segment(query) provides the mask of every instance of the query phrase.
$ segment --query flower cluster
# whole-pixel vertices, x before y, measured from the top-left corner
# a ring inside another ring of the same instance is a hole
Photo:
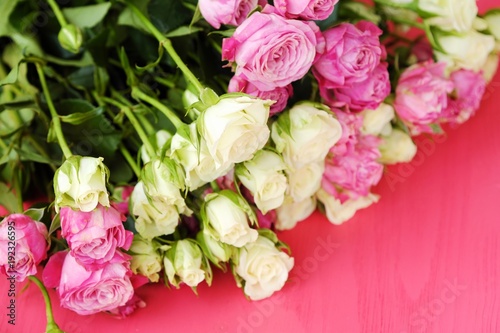
[[[286,245],[279,240],[279,230],[291,229],[311,215],[319,205],[330,222],[338,226],[380,199],[373,189],[380,181],[387,165],[411,161],[418,150],[412,138],[422,133],[441,134],[443,124],[462,124],[475,113],[497,66],[500,41],[500,14],[496,10],[479,17],[475,1],[376,0],[370,6],[364,1],[326,0],[218,0],[199,0],[196,13],[187,6],[170,13],[158,13],[158,6],[137,8],[132,1],[93,4],[62,11],[54,0],[49,4],[61,27],[57,34],[41,35],[39,42],[59,40],[58,49],[51,54],[51,47],[29,48],[15,43],[23,38],[13,38],[1,59],[17,59],[6,64],[14,72],[1,80],[0,101],[7,109],[0,112],[1,155],[15,168],[0,170],[1,186],[12,187],[17,207],[6,200],[10,214],[1,224],[0,270],[20,281],[37,273],[37,266],[43,264],[43,285],[56,289],[61,305],[84,316],[104,311],[122,317],[145,305],[135,289],[148,282],[195,289],[204,281],[210,286],[214,269],[231,270],[237,284],[250,300],[262,300],[283,288],[295,263]],[[49,203],[44,219],[29,210],[22,214],[23,200],[42,188],[48,191],[34,195]],[[97,14],[90,20],[81,20],[91,9]],[[35,177],[43,184],[29,182]]]

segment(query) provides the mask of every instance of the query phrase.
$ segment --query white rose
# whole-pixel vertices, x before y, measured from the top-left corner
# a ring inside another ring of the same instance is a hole
[[[135,187],[131,195],[131,213],[136,216],[135,225],[137,231],[143,238],[150,239],[163,235],[168,235],[174,233],[175,229],[178,225],[180,216],[176,206],[157,199],[148,199],[142,182],[138,182]]]
[[[203,268],[203,255],[201,250],[192,240],[184,239],[176,242],[166,253],[164,259],[165,272],[170,283],[178,288],[179,282],[182,282],[191,287],[195,287],[205,279],[205,271]]]
[[[164,130],[158,130],[160,131],[156,132],[154,137],[151,141],[151,143],[156,150],[159,158],[163,147],[165,144],[172,136],[170,133]],[[147,151],[146,147],[143,145],[140,150],[141,156],[142,159],[144,163],[147,163],[153,158],[157,156],[150,156]]]
[[[362,112],[363,119],[363,123],[361,128],[361,132],[366,135],[372,135],[377,136],[383,134],[388,134],[388,128],[390,130],[390,123],[393,118],[395,114],[394,109],[391,105],[383,103],[375,110],[366,110]]]
[[[288,196],[292,197],[295,202],[300,202],[314,195],[319,188],[320,188],[325,166],[323,161],[320,162],[310,163],[297,170],[287,170],[287,176],[289,184],[287,192]]]
[[[487,23],[488,29],[494,37],[498,40],[500,40],[500,10],[493,10],[489,12],[483,17]]]
[[[109,172],[106,166],[102,163],[103,158],[84,157],[74,155],[67,159],[56,172],[54,176],[55,206],[57,212],[61,206],[67,206],[85,212],[89,212],[95,209],[98,204],[109,207],[109,199],[106,187]]]
[[[204,232],[213,232],[212,236],[216,239],[224,243],[237,247],[241,247],[250,242],[255,241],[258,235],[257,230],[250,228],[247,216],[244,210],[230,199],[224,195],[217,193],[206,195],[204,207],[208,226],[204,228]]]
[[[134,274],[140,274],[146,276],[152,282],[159,282],[159,273],[162,268],[162,258],[156,250],[158,245],[154,242],[143,238],[139,235],[135,235],[129,251],[132,256],[131,265],[131,269]]]
[[[224,165],[234,163],[239,163],[252,158],[255,152],[262,148],[268,140],[269,136],[269,129],[267,125],[270,106],[274,101],[263,100],[246,96],[235,95],[227,94],[220,99],[218,103],[206,109],[197,120],[198,130],[203,140],[205,140],[209,152],[219,164]]]
[[[437,16],[428,19],[429,23],[436,26],[444,30],[453,30],[459,32],[465,32],[471,29],[478,12],[478,8],[475,0],[419,0],[418,6],[421,10]]]
[[[366,196],[355,199],[349,199],[343,203],[338,199],[332,196],[322,189],[320,189],[316,194],[319,201],[323,203],[325,207],[327,217],[330,222],[336,225],[339,225],[353,217],[356,211],[369,207],[373,203],[378,202],[380,196],[371,193]]]
[[[316,108],[308,104],[299,104],[282,113],[272,126],[272,139],[276,146],[277,151],[282,154],[286,164],[291,168],[298,169],[310,163],[322,161],[326,156],[329,150],[341,137],[341,125],[330,113]]]
[[[184,176],[180,167],[173,160],[166,158],[162,159],[155,159],[145,165],[142,171],[141,178],[147,197],[152,200],[153,207],[157,202],[161,202],[163,206],[168,205],[176,208],[179,214],[191,215],[191,212],[185,203],[185,201],[179,190],[184,189]]]
[[[438,61],[447,61],[449,69],[453,70],[462,68],[476,71],[480,71],[486,63],[489,55],[494,49],[495,45],[495,40],[493,36],[483,34],[473,30],[472,30],[464,34],[456,35],[440,35],[436,36],[438,43],[443,49],[445,53],[443,53],[436,51],[436,56]]]
[[[499,55],[495,53],[491,53],[488,58],[486,63],[483,68],[483,74],[485,79],[488,83],[492,81],[494,76],[497,72],[499,64]]]
[[[254,158],[236,166],[235,173],[244,186],[252,193],[256,206],[265,214],[269,211],[278,207],[282,204],[287,186],[287,179],[283,173],[283,171],[286,167],[280,155],[267,150],[261,150],[255,154]]]
[[[244,292],[251,300],[261,300],[270,296],[276,291],[281,290],[288,278],[288,274],[294,264],[294,259],[290,257],[285,253],[278,250],[273,242],[263,236],[259,236],[257,240],[247,245],[239,251],[235,272],[245,281],[244,286]]]
[[[276,210],[277,214],[277,220],[275,224],[276,229],[281,230],[288,230],[294,228],[298,222],[305,220],[308,217],[315,211],[316,207],[316,202],[315,197],[310,197],[303,200],[299,202],[295,202],[292,197],[286,197],[284,203]]]
[[[207,257],[210,260],[217,265],[221,262],[225,262],[229,261],[232,251],[232,247],[227,244],[217,241],[213,236],[206,232],[200,231],[197,235],[197,240],[203,250],[203,252]]]
[[[381,154],[379,161],[384,164],[392,164],[406,162],[410,162],[416,154],[417,150],[417,146],[413,142],[410,136],[404,132],[398,129],[394,129],[389,136],[382,137],[382,142],[378,147]]]
[[[172,139],[169,154],[171,158],[179,163],[183,168],[186,174],[185,181],[186,185],[190,190],[194,190],[205,184],[210,182],[227,173],[233,166],[233,164],[227,163],[220,165],[210,154],[204,140],[200,140],[195,123],[192,123],[185,128],[177,132]]]

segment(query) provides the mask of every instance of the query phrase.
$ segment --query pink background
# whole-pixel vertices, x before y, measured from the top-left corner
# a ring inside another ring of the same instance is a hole
[[[249,302],[235,285],[231,274],[216,273],[212,288],[203,285],[198,288],[199,296],[194,295],[190,289],[170,290],[160,285],[145,286],[137,292],[147,301],[147,307],[136,312],[126,320],[118,320],[104,314],[82,317],[59,307],[55,292],[51,291],[56,319],[63,330],[70,333],[99,332],[272,332],[397,332],[448,332],[463,333],[500,332],[500,111],[500,74],[489,86],[478,114],[467,123],[455,129],[448,129],[448,136],[434,139],[423,137],[416,139],[421,149],[412,164],[391,167],[375,190],[382,198],[379,203],[359,213],[349,222],[341,226],[333,226],[318,212],[289,232],[282,232],[278,235],[291,246],[296,262],[290,281],[281,292],[262,302]],[[7,282],[0,276],[0,332],[43,332],[45,325],[44,308],[41,294],[34,285],[18,295],[16,326],[7,325]],[[482,9],[500,4],[497,0],[479,0]],[[24,287],[17,284],[18,293]]]

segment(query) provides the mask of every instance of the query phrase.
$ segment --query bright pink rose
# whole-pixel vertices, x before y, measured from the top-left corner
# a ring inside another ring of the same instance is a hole
[[[116,249],[118,248],[129,249],[133,239],[133,233],[124,229],[123,222],[126,218],[112,207],[107,208],[99,204],[97,208],[90,212],[86,212],[76,211],[68,207],[61,208],[60,214],[62,235],[67,241],[72,254],[80,264],[91,270],[101,269],[111,261],[119,261],[123,260],[123,254]]]
[[[284,87],[276,87],[275,89],[267,91],[261,91],[256,88],[253,84],[249,82],[242,76],[233,76],[229,83],[228,92],[241,92],[264,99],[274,100],[276,103],[271,106],[270,111],[270,115],[276,114],[282,111],[286,107],[288,100],[293,94],[293,89],[291,84]]]
[[[332,14],[334,7],[338,0],[275,0],[274,5],[277,11],[283,16],[294,19],[295,18],[299,18],[305,20],[325,20]]]
[[[315,59],[317,51],[323,51],[324,40],[318,27],[313,21],[305,22],[284,18],[272,12],[274,8],[267,5],[264,11],[254,13],[238,27],[231,38],[224,38],[222,45],[222,59],[236,64],[235,75],[242,75],[259,90],[264,91],[272,90],[278,87],[285,87],[294,81],[301,79],[310,69]]]
[[[135,294],[134,294],[132,298],[124,305],[116,308],[109,311],[108,312],[119,319],[121,319],[125,318],[129,316],[138,308],[142,308],[146,307],[146,302],[143,301],[140,297]]]
[[[326,49],[314,65],[313,72],[317,79],[324,88],[337,88],[346,86],[350,86],[358,82],[366,81],[371,74],[379,65],[382,58],[385,54],[384,48],[380,43],[379,37],[383,33],[373,22],[361,21],[355,25],[348,23],[344,23],[327,30],[323,33],[326,43]]]
[[[445,121],[455,123],[462,123],[468,120],[475,112],[479,107],[482,98],[486,88],[486,81],[482,73],[477,73],[466,69],[462,69],[452,73],[450,78],[454,85],[454,93],[449,96],[447,108],[445,109],[443,117]]]
[[[359,133],[363,123],[363,117],[357,114],[349,113],[334,109],[332,109],[341,125],[342,129],[342,135],[339,141],[330,149],[330,153],[339,156],[346,154],[354,149],[358,142],[358,138],[361,134]]]
[[[406,69],[402,74],[396,88],[396,96],[394,104],[395,110],[401,119],[410,124],[421,125],[426,125],[434,122],[442,116],[443,110],[447,107],[448,101],[448,94],[452,92],[453,88],[453,83],[445,77],[445,73],[446,64],[442,62],[435,63],[430,61],[414,65]]]
[[[323,187],[327,181],[349,192],[351,198],[355,198],[368,195],[371,187],[375,185],[380,181],[383,171],[383,165],[376,161],[381,155],[378,149],[379,139],[371,135],[366,135],[358,137],[358,142],[354,149],[348,150],[346,154],[339,156],[333,155],[326,159],[325,170],[323,177]]]
[[[389,78],[389,74],[387,68],[387,63],[380,63],[366,80],[355,84],[351,87],[349,86],[331,89],[328,88],[320,84],[320,94],[327,104],[334,106],[338,106],[340,103],[348,106],[350,111],[359,112],[368,109],[376,109],[390,93],[391,88]]]
[[[87,271],[85,267],[80,265],[74,257],[69,252],[61,252],[51,257],[44,270],[43,280],[47,287],[56,287],[60,298],[60,302],[62,307],[72,310],[81,315],[88,315],[104,311],[112,311],[119,307],[125,306],[132,298],[134,293],[134,289],[130,279],[131,273],[127,262],[122,262],[110,263],[100,269],[93,271]]]
[[[221,24],[226,24],[236,26],[240,25],[246,18],[249,13],[259,5],[263,6],[268,2],[264,0],[199,0],[198,2],[200,11],[202,15],[208,23],[216,29],[220,28]]]
[[[13,214],[4,218],[0,225],[0,271],[5,274],[10,278],[14,278],[17,282],[22,282],[29,276],[37,274],[37,266],[42,260],[46,258],[48,247],[47,239],[48,235],[46,226],[42,222],[35,221],[28,216],[21,214]]]

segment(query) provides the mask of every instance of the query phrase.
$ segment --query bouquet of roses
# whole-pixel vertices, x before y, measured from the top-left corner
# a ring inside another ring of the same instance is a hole
[[[276,231],[292,228],[319,207],[333,224],[341,224],[379,199],[370,189],[380,181],[386,165],[411,161],[418,150],[411,137],[424,133],[442,133],[441,124],[463,124],[478,108],[487,84],[496,71],[500,46],[500,11],[493,10],[479,17],[475,1],[379,0],[372,3],[350,0],[195,0],[128,0],[107,2],[84,0],[70,6],[67,1],[13,0],[0,5],[6,18],[0,25],[0,173],[1,203],[7,215],[0,225],[0,270],[17,282],[29,278],[42,289],[49,309],[47,331],[60,332],[52,317],[46,288],[55,288],[62,306],[83,315],[105,311],[123,317],[146,304],[134,291],[148,282],[163,282],[168,286],[189,285],[193,290],[204,281],[211,285],[212,269],[231,270],[237,284],[252,301],[269,297],[284,286],[294,262],[286,245],[279,240]],[[44,266],[40,281],[36,276],[39,265]]]

